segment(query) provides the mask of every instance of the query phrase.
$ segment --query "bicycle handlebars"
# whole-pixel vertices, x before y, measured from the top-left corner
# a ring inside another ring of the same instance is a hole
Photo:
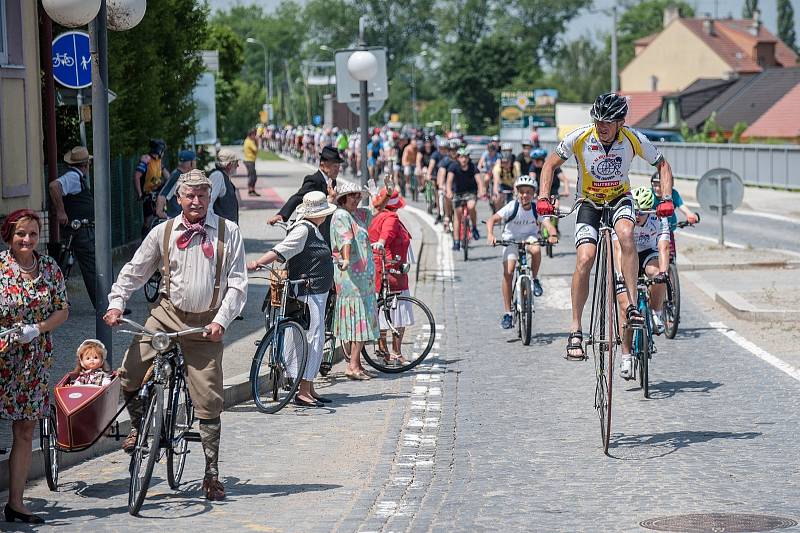
[[[207,332],[206,327],[196,327],[174,332],[167,332],[153,331],[149,330],[142,325],[129,319],[121,318],[120,321],[127,324],[136,330],[121,329],[120,332],[135,335],[139,335],[150,338],[150,342],[154,349],[160,352],[166,350],[169,346],[174,338],[187,335]]]
[[[82,227],[94,227],[94,222],[87,219],[73,219],[69,224],[70,228],[74,230],[78,230]]]

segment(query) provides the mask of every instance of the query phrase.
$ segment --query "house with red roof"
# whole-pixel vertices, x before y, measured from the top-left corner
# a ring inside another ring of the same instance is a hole
[[[757,12],[752,20],[737,19],[681,18],[676,7],[670,7],[664,11],[664,27],[661,32],[643,38],[635,42],[635,58],[620,72],[620,85],[622,93],[667,92],[682,91],[699,79],[731,79],[750,74],[757,74],[773,68],[793,67],[797,65],[797,55],[784,43],[762,25]]]
[[[798,83],[745,130],[742,137],[753,142],[767,138],[776,139],[782,139],[788,142],[800,143],[800,83]]]

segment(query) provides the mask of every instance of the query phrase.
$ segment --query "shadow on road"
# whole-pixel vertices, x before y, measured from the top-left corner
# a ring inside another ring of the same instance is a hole
[[[673,431],[669,432],[635,435],[626,435],[616,434],[612,437],[609,452],[610,457],[622,460],[643,460],[664,457],[689,446],[703,443],[718,439],[735,440],[749,440],[761,436],[762,432],[692,431]]]
[[[699,338],[709,331],[716,331],[716,328],[706,327],[699,327],[695,328],[680,328],[675,338],[678,339],[694,339]]]
[[[650,399],[657,399],[657,400],[669,398],[680,393],[703,393],[707,394],[723,385],[723,383],[706,380],[701,381],[681,381],[671,382],[665,381],[655,382],[650,384]]]

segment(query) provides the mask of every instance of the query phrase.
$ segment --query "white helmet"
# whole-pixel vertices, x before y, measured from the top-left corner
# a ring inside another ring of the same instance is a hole
[[[507,142],[501,144],[501,151],[512,151],[513,149],[512,144]]]
[[[528,186],[536,190],[536,183],[533,177],[529,175],[520,175],[516,180],[514,184],[514,188],[517,189],[521,186]]]

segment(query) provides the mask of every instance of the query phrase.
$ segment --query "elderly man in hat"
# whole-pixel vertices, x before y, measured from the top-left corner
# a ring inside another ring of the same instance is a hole
[[[277,214],[267,221],[272,225],[280,221],[287,221],[295,210],[302,202],[305,195],[312,191],[319,191],[331,198],[335,198],[336,179],[339,173],[339,165],[344,162],[335,148],[327,146],[322,149],[320,156],[319,170],[313,174],[305,176],[300,189],[288,200]],[[330,219],[328,218],[319,228],[326,242],[330,245]]]
[[[61,226],[61,235],[64,240],[72,238],[72,250],[79,264],[85,287],[93,306],[96,308],[96,296],[95,243],[93,230],[88,225],[82,225],[76,230],[70,224],[73,220],[94,222],[94,197],[89,184],[88,171],[92,157],[85,146],[76,146],[62,157],[67,165],[66,172],[49,184],[49,196],[54,207],[58,221]]]
[[[209,211],[211,200],[211,182],[201,170],[192,170],[179,178],[178,195],[182,213],[150,231],[130,262],[123,267],[108,297],[109,305],[103,320],[110,326],[117,325],[131,295],[142,286],[158,268],[162,268],[163,280],[160,301],[151,311],[145,325],[149,330],[174,331],[195,327],[206,327],[206,333],[181,337],[180,341],[186,362],[189,391],[199,423],[199,429],[206,461],[203,489],[208,500],[224,500],[225,491],[218,477],[218,458],[223,400],[222,338],[227,328],[244,307],[247,294],[247,280],[243,240],[236,224]],[[128,452],[134,450],[144,407],[136,396],[155,352],[148,342],[134,339],[125,355],[120,372],[122,388],[129,405],[132,430],[122,446]]]
[[[238,224],[239,216],[239,204],[237,191],[230,178],[233,172],[235,172],[238,166],[239,160],[238,156],[232,150],[223,148],[217,152],[215,168],[208,176],[212,184],[211,199],[212,210],[217,215],[232,221]]]

